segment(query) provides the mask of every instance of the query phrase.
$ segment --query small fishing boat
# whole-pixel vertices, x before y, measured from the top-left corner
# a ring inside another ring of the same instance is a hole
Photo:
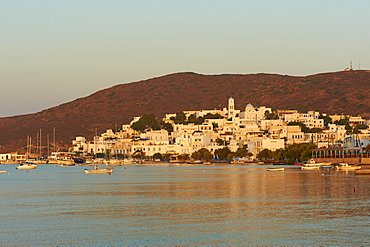
[[[191,161],[185,162],[188,164],[203,164],[203,161],[199,160],[193,160],[195,161]]]
[[[30,162],[23,162],[18,166],[17,165],[16,169],[35,169],[39,166],[38,165]]]
[[[311,159],[307,161],[306,164],[303,165],[310,166],[327,166],[331,165],[331,162],[317,162],[313,159]]]
[[[113,171],[114,169],[113,167],[109,168],[102,169],[97,166],[94,167],[94,168],[90,170],[86,169],[85,168],[85,173],[100,174],[106,173],[110,175]]]
[[[268,166],[267,171],[284,171],[285,168],[283,167],[269,167]]]
[[[0,173],[6,173],[6,170],[0,170]]]
[[[302,166],[301,169],[304,170],[313,170],[318,169],[321,167],[319,166],[314,166],[304,165],[306,166]]]
[[[339,163],[337,167],[336,166],[337,170],[351,171],[349,170],[357,170],[361,169],[361,166],[358,166],[350,165],[347,163]]]
[[[331,165],[324,165],[320,167],[324,169],[330,169],[334,167]]]

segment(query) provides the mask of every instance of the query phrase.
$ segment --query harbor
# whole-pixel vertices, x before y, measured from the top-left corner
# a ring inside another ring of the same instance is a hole
[[[368,175],[355,175],[355,171],[341,171],[334,169],[302,170],[294,166],[285,166],[284,171],[266,171],[270,165],[253,163],[243,164],[216,164],[155,163],[151,164],[129,164],[115,167],[113,174],[85,174],[85,166],[60,167],[56,164],[39,164],[37,169],[27,171],[15,169],[16,165],[0,165],[8,172],[0,175],[0,181],[2,188],[2,224],[0,228],[1,244],[5,246],[41,246],[72,245],[87,246],[91,245],[110,246],[129,245],[133,246],[196,245],[228,246],[233,245],[288,245],[292,246],[327,245],[367,245],[369,228],[367,222],[369,215],[370,184]]]

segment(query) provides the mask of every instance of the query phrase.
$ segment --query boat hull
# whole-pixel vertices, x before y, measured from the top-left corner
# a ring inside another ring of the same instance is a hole
[[[283,171],[286,169],[283,167],[271,167],[267,168],[267,171]]]
[[[316,170],[320,168],[320,166],[302,166],[301,169],[304,170]]]
[[[22,164],[16,167],[16,169],[35,169],[39,166],[37,164],[23,163]]]
[[[95,169],[91,170],[85,169],[85,173],[88,174],[111,174],[113,172],[113,168],[109,169]]]
[[[349,171],[350,170],[358,170],[362,168],[360,167],[337,167],[337,170]]]

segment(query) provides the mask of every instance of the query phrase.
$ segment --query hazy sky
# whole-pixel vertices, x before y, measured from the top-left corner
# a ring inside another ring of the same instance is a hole
[[[37,112],[93,93],[97,91],[117,84],[142,80],[175,72],[190,71],[205,74],[237,73],[244,74],[264,72],[293,75],[307,75],[325,72],[342,70],[348,66],[351,59],[355,68],[370,69],[370,0],[177,0],[0,0],[0,76],[1,85],[0,108],[0,117],[18,115]]]

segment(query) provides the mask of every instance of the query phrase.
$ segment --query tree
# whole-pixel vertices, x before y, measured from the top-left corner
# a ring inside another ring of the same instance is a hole
[[[161,129],[157,119],[154,114],[144,114],[139,120],[131,125],[131,128],[138,131],[143,132],[147,129],[150,128],[154,130],[159,130]]]
[[[165,122],[167,123],[162,123],[162,125],[163,129],[167,130],[169,133],[173,132],[173,125],[169,123]]]
[[[111,149],[106,149],[106,153],[104,154],[106,154],[106,158],[109,159],[111,155]]]
[[[217,137],[216,141],[220,146],[224,146],[228,145],[228,142],[225,140],[218,138]]]
[[[157,153],[153,154],[153,159],[162,159],[162,154],[160,153]]]
[[[202,148],[197,151],[201,154],[201,158],[204,158],[204,153],[208,151],[209,151],[209,150],[205,148]]]
[[[270,112],[266,110],[264,114],[265,118],[265,119],[270,120],[279,119],[278,115],[274,113],[270,113]]]
[[[187,118],[184,112],[182,110],[181,112],[177,112],[175,117],[171,117],[171,121],[172,120],[177,124],[182,124],[186,123]]]
[[[233,160],[234,156],[235,158],[235,153],[234,152],[230,152],[227,157],[227,158],[229,161]]]
[[[207,113],[204,117],[203,115],[203,119],[221,119],[223,118],[220,114],[216,113],[216,114]]]
[[[286,152],[285,149],[279,149],[273,152],[272,153],[272,158],[276,160],[282,160],[285,156]]]
[[[220,159],[226,159],[231,151],[230,150],[228,147],[223,147],[225,148],[218,149],[214,151],[215,155],[216,156]]]
[[[268,149],[264,149],[259,153],[257,154],[257,158],[260,159],[271,159],[272,157],[272,151]]]
[[[368,128],[368,126],[364,124],[360,124],[356,125],[353,129],[353,133],[357,134],[361,132],[358,130],[362,129],[363,129],[363,130]]]
[[[185,160],[189,159],[189,155],[187,154],[181,154],[176,157],[180,160]]]
[[[114,133],[119,132],[121,129],[119,126],[116,125],[112,127],[113,134]]]
[[[193,152],[195,153],[192,153],[191,157],[194,159],[201,159],[202,157],[201,153],[197,152]]]
[[[246,157],[248,156],[248,152],[245,147],[241,148],[238,148],[236,152],[234,154],[235,157],[237,157],[241,158]]]
[[[340,125],[345,125],[345,129],[347,130],[347,134],[351,133],[353,128],[352,127],[349,123],[349,118],[347,117],[343,119],[338,120],[340,121],[336,121],[333,123]]]
[[[312,156],[311,155],[312,150],[316,148],[317,146],[313,144],[304,143],[302,144],[295,144],[291,145],[286,148],[286,152],[285,157],[290,159],[294,161],[299,161],[308,159]]]
[[[144,131],[146,127],[145,123],[141,119],[135,122],[131,125],[131,128],[137,131],[144,132]]]
[[[196,118],[195,114],[193,114],[189,116],[188,119],[188,123],[193,123],[197,124],[198,123],[198,119]]]
[[[213,155],[210,151],[206,151],[205,153],[204,151],[203,158],[206,159],[208,161],[213,159],[214,156]]]
[[[324,125],[327,127],[329,123],[332,123],[332,118],[328,117],[330,116],[325,115],[325,116],[321,114],[320,113],[319,119],[323,119],[324,121]]]

